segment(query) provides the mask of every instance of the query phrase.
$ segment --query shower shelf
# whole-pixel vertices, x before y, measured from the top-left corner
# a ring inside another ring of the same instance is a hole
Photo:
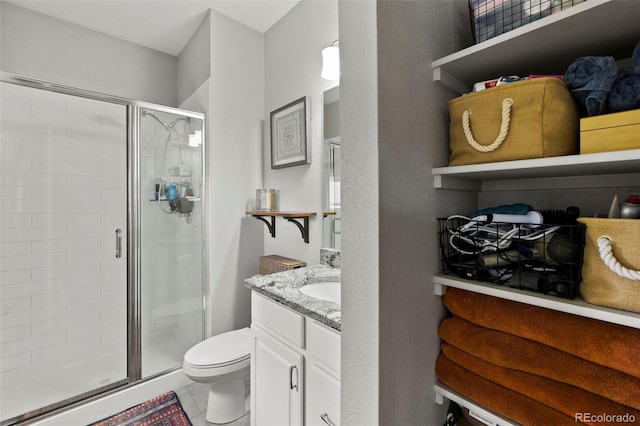
[[[275,220],[276,216],[280,216],[297,226],[301,232],[303,240],[307,243],[309,243],[309,218],[317,215],[315,212],[278,211],[249,211],[245,213],[263,222],[267,227],[272,237],[275,238],[276,234],[276,222]],[[300,219],[303,222],[299,222]]]

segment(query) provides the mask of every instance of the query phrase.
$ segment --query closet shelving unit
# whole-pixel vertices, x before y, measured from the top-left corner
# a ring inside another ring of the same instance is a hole
[[[450,90],[457,95],[468,92],[475,82],[491,79],[501,75],[558,74],[558,70],[566,70],[575,59],[582,56],[612,56],[618,60],[630,57],[635,45],[640,39],[640,1],[588,0],[562,11],[434,61],[432,65],[434,81]],[[433,168],[434,187],[472,192],[542,189],[584,189],[627,185],[631,182],[640,182],[640,149],[484,164]],[[640,329],[640,314],[588,304],[579,297],[572,300],[444,275],[436,274],[433,279],[436,295],[442,295],[449,286],[466,290]],[[497,424],[508,425],[513,423],[456,393],[441,383],[435,383],[436,402],[440,404],[447,398],[479,413]]]

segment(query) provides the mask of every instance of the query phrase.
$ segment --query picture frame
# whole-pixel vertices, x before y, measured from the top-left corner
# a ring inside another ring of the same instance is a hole
[[[310,137],[309,120],[309,96],[304,96],[270,113],[271,137],[271,169],[277,169],[311,163]]]

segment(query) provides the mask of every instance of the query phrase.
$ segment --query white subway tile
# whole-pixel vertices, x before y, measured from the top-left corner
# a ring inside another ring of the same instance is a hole
[[[9,129],[20,130],[26,128],[38,133],[63,135],[67,134],[67,127],[66,123],[57,121],[48,121],[35,118],[18,116],[0,115],[0,127]]]
[[[62,265],[32,269],[32,276],[34,280],[41,281],[67,277],[87,275],[98,273],[100,269],[100,265],[99,262],[93,262],[89,263],[84,263],[72,265]]]
[[[4,373],[13,370],[30,365],[31,363],[31,352],[26,352],[24,353],[20,353],[12,356],[4,357],[0,359],[0,372]]]
[[[18,256],[4,256],[0,257],[0,271],[17,270],[31,268],[36,268],[66,264],[67,260],[67,253],[46,253],[44,254],[34,254]]]
[[[2,181],[4,181],[4,174],[7,172],[32,172],[32,160],[28,159],[18,158],[13,157],[9,158],[2,157],[0,160],[0,176],[2,177]]]
[[[0,103],[0,110],[4,116],[4,114],[13,116],[30,117],[31,115],[31,105],[25,103],[8,100],[3,99]]]
[[[9,200],[13,201],[18,200],[27,200],[31,198],[32,192],[32,188],[18,187],[14,187],[0,186],[0,200],[4,201]],[[16,212],[14,208],[15,203],[3,202],[0,204],[0,208],[3,213],[7,213]]]
[[[27,227],[31,225],[31,219],[30,215],[18,214],[0,214],[0,229],[7,228],[12,228]]]
[[[112,319],[117,319],[126,323],[127,311],[127,307],[125,302],[117,306],[110,307],[101,309],[101,319],[105,320]]]
[[[4,293],[5,289],[18,284],[23,285],[24,283],[28,283],[31,279],[31,269],[23,269],[25,270],[20,270],[0,272],[0,298]]]
[[[35,322],[32,325],[32,332],[33,336],[36,336],[66,329],[80,324],[97,323],[100,319],[100,311],[90,311],[78,314],[71,314],[45,321]]]
[[[75,340],[71,342],[64,343],[51,346],[32,351],[32,355],[33,363],[41,363],[58,361],[63,365],[71,365],[84,357],[83,353],[99,347],[100,343],[100,336],[92,336],[84,339]]]
[[[67,230],[66,227],[33,227],[29,228],[9,228],[0,233],[0,242],[34,241],[45,239],[54,239],[66,237]]]
[[[6,328],[4,329],[0,329],[0,343],[28,338],[31,337],[31,324],[27,324],[19,326]]]
[[[19,284],[3,285],[0,289],[0,299],[9,299],[17,297],[29,296],[48,293],[65,290],[67,287],[66,281],[63,277],[62,279],[58,279],[45,281],[23,282]],[[30,279],[30,269],[29,271],[29,277]]]
[[[93,286],[71,290],[65,290],[57,292],[37,295],[32,296],[32,304],[34,309],[51,306],[74,303],[79,301],[83,302],[98,298],[100,294],[100,290],[98,286]]]
[[[48,320],[66,315],[67,311],[66,306],[62,305],[50,307],[29,311],[18,312],[0,316],[0,327],[5,328],[34,323],[40,321]]]
[[[32,250],[31,246],[31,242],[13,242],[9,243],[0,243],[0,257],[23,255],[31,254]]]
[[[16,312],[26,311],[32,309],[31,302],[31,297],[18,297],[16,298],[8,299],[4,299],[0,300],[0,312],[4,314],[8,314]]]
[[[31,143],[32,135],[30,131],[23,129],[16,129],[0,128],[0,145],[5,144],[18,144],[16,145],[25,144],[30,145]]]

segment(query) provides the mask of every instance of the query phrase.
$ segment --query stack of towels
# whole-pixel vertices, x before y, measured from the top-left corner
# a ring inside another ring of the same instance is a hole
[[[640,42],[638,42],[632,55],[634,65],[625,67],[618,71],[615,58],[606,56],[602,57],[590,56],[579,58],[570,65],[563,77],[564,81],[575,99],[582,117],[618,112],[640,108]]]
[[[436,373],[440,381],[462,395],[513,421],[525,425],[567,425],[579,423],[605,425],[640,423],[640,330],[561,312],[451,288],[443,296],[444,304],[453,315],[443,321],[439,329],[439,334],[442,340],[441,352],[436,363]]]

